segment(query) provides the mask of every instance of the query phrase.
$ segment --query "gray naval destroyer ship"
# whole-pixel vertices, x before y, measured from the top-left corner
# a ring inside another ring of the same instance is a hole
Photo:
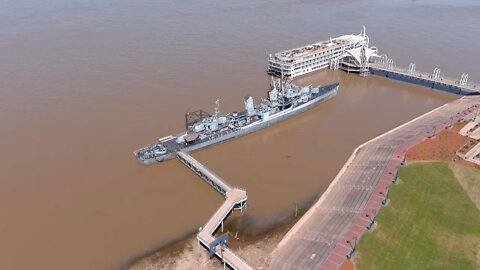
[[[148,165],[168,160],[176,157],[176,152],[181,151],[191,152],[234,138],[247,134],[274,124],[305,111],[337,95],[339,88],[339,83],[318,87],[307,86],[301,87],[294,85],[289,78],[272,80],[271,88],[268,92],[267,99],[262,100],[258,105],[255,105],[251,96],[244,98],[245,110],[241,112],[235,112],[225,115],[220,115],[219,102],[217,99],[213,116],[201,111],[196,111],[193,118],[191,113],[186,113],[186,131],[182,132],[175,136],[172,135],[159,139],[158,143],[134,151],[134,154],[139,162],[144,165]]]

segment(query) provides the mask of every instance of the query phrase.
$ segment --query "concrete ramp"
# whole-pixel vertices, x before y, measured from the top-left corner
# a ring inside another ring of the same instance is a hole
[[[475,131],[477,125],[479,124],[478,121],[470,121],[472,122],[468,122],[459,132],[460,135],[464,136],[468,136],[473,132]]]

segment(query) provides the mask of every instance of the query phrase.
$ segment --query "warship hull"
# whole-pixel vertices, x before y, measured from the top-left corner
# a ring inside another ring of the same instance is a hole
[[[248,134],[275,124],[306,111],[328,100],[337,95],[339,88],[339,83],[331,85],[325,87],[331,88],[323,94],[303,104],[293,108],[289,108],[272,115],[269,120],[263,121],[262,120],[256,121],[248,125],[235,130],[230,131],[220,132],[213,138],[193,144],[189,145],[183,145],[176,143],[174,139],[163,143],[169,151],[168,153],[154,158],[144,159],[140,159],[138,156],[138,150],[134,151],[134,155],[136,156],[139,163],[143,165],[150,165],[166,161],[176,157],[176,152],[180,151],[189,152],[193,152]]]

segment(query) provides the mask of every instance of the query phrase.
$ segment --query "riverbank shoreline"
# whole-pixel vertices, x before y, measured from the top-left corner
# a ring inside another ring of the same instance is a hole
[[[456,116],[458,120],[472,116],[471,108],[478,105],[478,97],[464,97],[453,102],[446,104],[393,129],[357,147],[340,172],[319,200],[300,220],[287,234],[272,254],[272,260],[267,266],[274,268],[300,264],[305,267],[325,268],[338,267],[355,252],[354,244],[370,224],[383,203],[385,193],[391,183],[396,181],[396,172],[398,168],[404,161],[406,151],[423,140],[434,137],[436,129],[448,128],[448,123],[445,119]],[[310,262],[300,259],[310,255]],[[314,260],[315,256],[321,258]]]

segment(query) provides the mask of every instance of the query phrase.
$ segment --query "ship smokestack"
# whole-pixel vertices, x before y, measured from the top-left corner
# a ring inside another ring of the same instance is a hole
[[[246,96],[244,100],[245,108],[248,114],[248,116],[252,116],[255,115],[255,110],[253,100],[254,99],[250,96]]]

